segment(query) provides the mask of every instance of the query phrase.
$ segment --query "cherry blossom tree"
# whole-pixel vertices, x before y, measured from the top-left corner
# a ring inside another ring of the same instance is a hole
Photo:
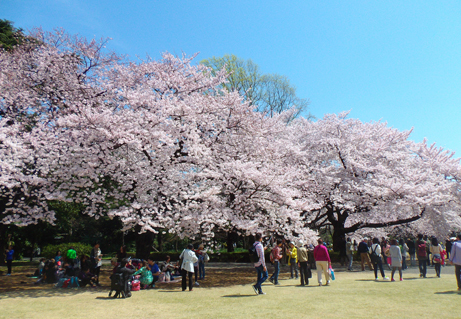
[[[438,148],[434,145],[428,146],[426,142],[418,143],[408,140],[411,131],[401,132],[380,122],[364,123],[355,119],[346,119],[347,113],[337,115],[328,115],[315,123],[301,119],[292,125],[291,130],[300,133],[293,135],[302,147],[299,168],[303,172],[298,181],[297,187],[302,190],[304,195],[297,201],[300,206],[304,205],[304,217],[307,225],[315,230],[329,225],[334,228],[333,238],[335,251],[338,247],[339,243],[345,234],[366,228],[380,228],[409,223],[429,217],[424,224],[427,233],[431,231],[431,226],[444,220],[446,225],[460,221],[459,211],[452,208],[459,207],[460,172],[459,159],[452,158],[454,154]]]
[[[39,30],[35,34],[38,44],[21,47],[10,53],[1,52],[2,113],[0,155],[9,166],[2,169],[2,198],[5,204],[2,222],[28,224],[40,219],[53,220],[53,212],[48,211],[47,200],[75,201],[84,205],[88,214],[97,218],[105,214],[122,219],[127,229],[135,228],[140,232],[155,232],[161,228],[185,236],[200,235],[210,239],[217,230],[237,229],[245,233],[268,229],[283,233],[312,234],[298,222],[299,212],[290,208],[290,191],[286,188],[284,168],[279,165],[278,157],[284,145],[274,137],[286,128],[280,120],[266,118],[252,109],[237,92],[222,91],[218,88],[226,79],[225,70],[212,75],[208,67],[190,65],[193,58],[179,58],[166,53],[160,61],[125,62],[111,52],[103,53],[105,40],[97,42],[69,36],[60,30],[55,33],[45,33]]]

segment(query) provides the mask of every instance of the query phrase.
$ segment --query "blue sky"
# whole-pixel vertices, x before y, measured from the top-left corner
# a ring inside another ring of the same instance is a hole
[[[319,118],[325,114],[351,110],[350,116],[365,121],[386,121],[391,126],[405,131],[413,127],[412,140],[421,141],[424,137],[440,146],[455,151],[457,157],[461,157],[461,1],[353,1],[248,1],[178,1],[54,0],[0,0],[0,18],[10,20],[23,29],[41,26],[46,30],[62,27],[71,33],[78,33],[89,38],[112,37],[109,47],[119,53],[128,54],[133,60],[137,56],[159,58],[161,53],[167,51],[177,55],[200,53],[195,61],[231,53],[245,59],[252,59],[264,73],[277,73],[287,76],[296,87],[298,96],[311,100],[310,112]]]

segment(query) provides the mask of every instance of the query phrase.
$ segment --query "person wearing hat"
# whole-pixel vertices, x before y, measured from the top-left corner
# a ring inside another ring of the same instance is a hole
[[[449,260],[451,261],[449,262],[455,266],[455,273],[457,281],[458,289],[458,291],[461,290],[461,238],[461,233],[457,235],[457,241],[452,243],[451,251]]]
[[[289,244],[290,247],[288,251],[287,252],[289,259],[288,265],[290,266],[290,272],[291,276],[290,279],[294,279],[294,273],[296,277],[297,280],[298,278],[297,259],[297,249],[293,241],[292,240]]]
[[[308,267],[308,252],[302,240],[301,239],[298,243],[297,256],[298,261],[298,265],[300,269],[300,274],[301,286],[309,285],[310,271]]]

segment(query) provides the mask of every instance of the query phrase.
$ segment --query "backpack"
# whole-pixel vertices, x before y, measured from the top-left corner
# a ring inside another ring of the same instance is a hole
[[[68,288],[69,282],[70,284],[71,279],[67,279],[63,282],[62,287],[63,288]]]
[[[253,244],[249,249],[249,253],[250,261],[253,263],[255,263],[259,261],[259,256],[258,256],[256,248],[257,244]]]
[[[427,245],[423,242],[422,242],[418,244],[418,251],[417,253],[418,257],[427,257],[426,246]]]
[[[376,245],[374,249],[374,251],[373,249],[370,255],[372,263],[376,264],[380,261],[380,257],[376,252],[376,250],[378,246]]]
[[[138,280],[133,280],[132,282],[132,286],[131,291],[139,291],[141,286],[140,285],[140,281]]]
[[[55,288],[62,288],[64,283],[67,279],[68,278],[60,278],[56,284],[55,283]]]
[[[110,276],[111,282],[111,290],[120,291],[125,289],[125,283],[123,273],[115,273]]]

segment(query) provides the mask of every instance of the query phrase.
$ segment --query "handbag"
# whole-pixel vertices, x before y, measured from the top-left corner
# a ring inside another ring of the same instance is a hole
[[[332,280],[335,280],[335,276],[334,271],[332,268],[329,268],[329,274]]]

